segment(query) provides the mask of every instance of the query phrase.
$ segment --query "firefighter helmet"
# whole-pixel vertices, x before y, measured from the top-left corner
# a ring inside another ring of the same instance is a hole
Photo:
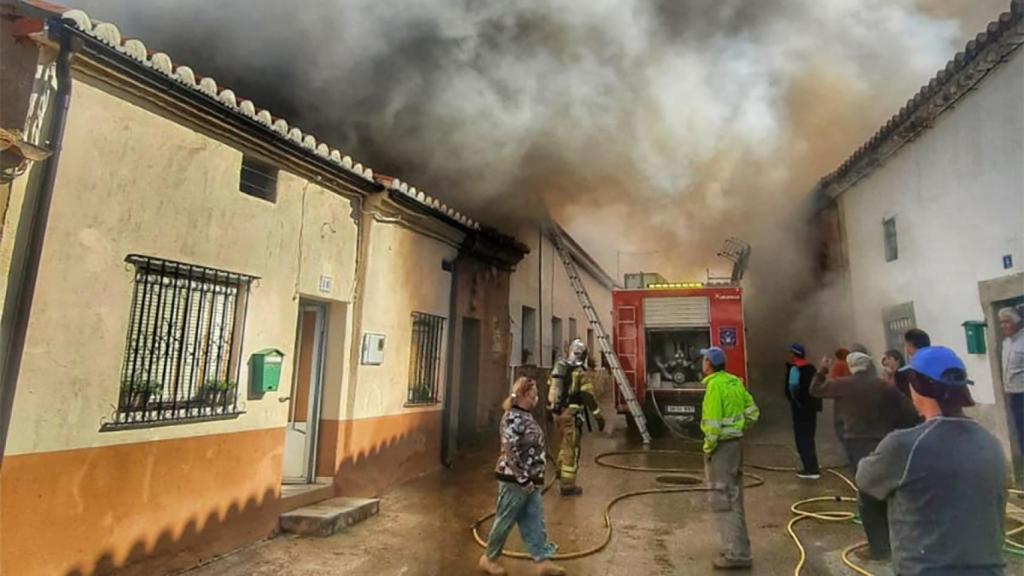
[[[585,363],[587,358],[588,352],[587,348],[583,341],[577,338],[573,340],[570,345],[567,360],[570,365],[577,366],[583,366]]]

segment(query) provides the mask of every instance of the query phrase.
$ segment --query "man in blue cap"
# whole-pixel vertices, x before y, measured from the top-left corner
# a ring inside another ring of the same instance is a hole
[[[806,350],[800,343],[793,343],[788,348],[786,358],[786,381],[785,394],[790,403],[795,442],[802,464],[797,476],[802,479],[816,480],[820,478],[820,471],[816,451],[815,441],[817,417],[822,408],[822,401],[810,394],[810,387],[817,371],[814,365],[806,360]]]
[[[1001,552],[1005,506],[1005,462],[1002,449],[997,439],[977,423],[964,415],[963,408],[974,405],[964,364],[952,350],[939,345],[918,349],[909,364],[897,373],[908,385],[914,406],[925,422],[913,428],[895,431],[886,436],[871,455],[861,460],[855,480],[860,490],[875,498],[888,500],[894,571],[901,576],[940,575],[988,576],[1004,574],[1004,564]]]
[[[705,394],[702,404],[701,428],[704,435],[705,470],[709,491],[710,504],[720,536],[722,551],[712,564],[717,569],[743,569],[752,566],[750,545],[744,516],[742,488],[742,449],[740,441],[745,431],[759,419],[759,410],[740,378],[725,371],[727,354],[720,348],[712,347],[702,350]]]

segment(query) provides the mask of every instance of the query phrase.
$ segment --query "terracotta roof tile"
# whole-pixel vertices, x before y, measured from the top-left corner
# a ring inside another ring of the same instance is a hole
[[[869,174],[890,156],[932,125],[936,118],[983,80],[989,72],[1014,55],[1024,42],[1024,0],[1012,0],[1009,11],[1005,12],[987,26],[986,30],[967,43],[963,51],[958,53],[889,120],[834,171],[819,181],[818,190],[834,198]]]

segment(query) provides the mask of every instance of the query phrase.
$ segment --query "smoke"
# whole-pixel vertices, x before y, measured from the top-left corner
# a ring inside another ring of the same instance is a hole
[[[1008,6],[1006,0],[615,0],[516,2],[457,0],[382,2],[375,0],[327,0],[297,4],[269,0],[163,1],[83,0],[78,5],[196,69],[381,172],[396,175],[474,215],[504,222],[552,213],[608,266],[624,251],[622,271],[657,269],[676,279],[701,279],[724,238],[737,235],[754,245],[750,290],[751,316],[762,326],[764,343],[793,332],[794,294],[805,294],[813,257],[805,233],[806,197],[816,180],[842,161],[961,47],[966,38]]]

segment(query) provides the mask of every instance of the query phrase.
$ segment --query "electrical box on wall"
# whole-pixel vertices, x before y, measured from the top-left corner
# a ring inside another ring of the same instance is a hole
[[[985,354],[987,350],[986,343],[985,328],[986,324],[982,321],[966,321],[961,324],[964,327],[968,354]]]
[[[381,365],[383,362],[386,336],[382,334],[370,333],[364,333],[362,343],[361,360],[361,364],[366,365]]]

